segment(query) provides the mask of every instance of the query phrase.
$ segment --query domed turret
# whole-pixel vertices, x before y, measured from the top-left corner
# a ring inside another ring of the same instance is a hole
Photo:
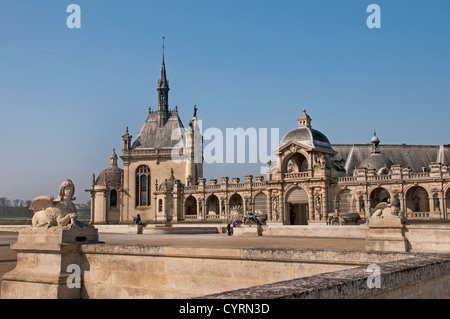
[[[113,149],[113,152],[110,157],[110,167],[109,167],[101,172],[98,177],[96,183],[96,185],[105,185],[111,182],[116,182],[120,184],[123,171],[123,170],[118,167],[117,165],[117,161],[118,157],[115,152],[115,149]]]
[[[329,151],[334,151],[327,137],[322,133],[316,130],[311,128],[311,119],[304,109],[303,112],[298,119],[298,128],[289,132],[283,137],[281,141],[280,146],[281,147],[291,142],[296,142],[307,146],[313,148],[317,148]]]
[[[393,165],[392,161],[382,154],[381,153],[378,148],[380,141],[375,132],[371,140],[372,147],[371,151],[371,155],[367,157],[361,162],[359,167],[362,168],[375,169],[376,172],[379,173],[383,172],[384,169],[389,169]]]

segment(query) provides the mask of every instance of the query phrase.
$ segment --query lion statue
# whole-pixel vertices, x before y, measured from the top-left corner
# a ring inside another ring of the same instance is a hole
[[[30,208],[34,213],[32,220],[32,227],[47,227],[47,228],[59,226],[64,227],[83,227],[83,223],[77,221],[78,214],[75,205],[71,202],[74,200],[75,186],[71,180],[67,179],[61,185],[59,189],[58,196],[56,200],[51,196],[41,196],[34,199],[30,207]]]

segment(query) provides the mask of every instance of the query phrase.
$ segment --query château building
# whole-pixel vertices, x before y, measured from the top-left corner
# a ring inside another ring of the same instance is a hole
[[[91,222],[95,224],[130,224],[138,214],[145,223],[226,222],[238,214],[245,215],[251,212],[267,215],[267,224],[302,225],[327,222],[328,216],[336,211],[358,213],[364,221],[372,213],[377,205],[383,202],[390,203],[396,200],[408,218],[450,219],[450,145],[383,145],[375,133],[368,144],[332,144],[324,134],[312,127],[312,121],[305,109],[297,120],[297,126],[283,137],[276,151],[277,163],[269,163],[266,177],[247,175],[242,181],[238,178],[221,177],[207,182],[203,175],[203,142],[197,122],[197,108],[186,130],[178,114],[178,108],[169,111],[169,86],[163,57],[161,74],[158,84],[158,111],[150,110],[147,118],[134,142],[127,129],[122,137],[123,143],[122,155],[123,169],[118,167],[118,157],[114,151],[110,158],[110,167],[102,171],[92,182],[92,187],[86,191],[91,192]]]

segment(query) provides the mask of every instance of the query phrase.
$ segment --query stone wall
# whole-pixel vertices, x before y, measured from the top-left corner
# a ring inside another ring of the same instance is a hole
[[[220,292],[255,286],[352,268],[377,262],[383,262],[408,258],[409,254],[394,253],[318,250],[266,249],[239,249],[195,248],[191,249],[141,245],[82,245],[79,250],[83,256],[83,277],[82,298],[154,298],[165,299],[192,298]]]
[[[341,238],[364,239],[366,236],[367,229],[367,225],[334,226],[328,225],[315,225],[299,226],[270,225],[263,227],[263,236],[272,236],[295,237],[311,237],[334,238]]]
[[[368,272],[366,267],[360,267],[281,282],[201,297],[205,299],[326,299],[397,299],[401,298],[414,299],[450,299],[450,255],[426,254],[421,254],[405,260],[388,262],[379,264],[380,283],[378,287],[374,285],[373,272]]]

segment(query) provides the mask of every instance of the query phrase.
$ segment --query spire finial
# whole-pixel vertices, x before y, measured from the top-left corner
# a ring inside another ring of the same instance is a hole
[[[380,140],[379,139],[376,135],[376,132],[374,132],[374,136],[372,138],[370,142],[372,145],[372,151],[370,152],[375,153],[379,153],[378,146],[380,144]]]
[[[164,53],[165,49],[165,36],[162,36],[163,43],[162,46],[163,59],[164,59],[164,55],[165,51]]]

